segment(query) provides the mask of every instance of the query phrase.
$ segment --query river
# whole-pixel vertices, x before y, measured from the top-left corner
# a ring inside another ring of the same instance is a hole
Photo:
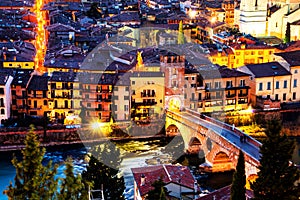
[[[169,162],[167,154],[163,153],[162,149],[166,143],[163,143],[159,140],[152,141],[135,141],[121,142],[117,144],[121,149],[121,153],[123,157],[123,161],[120,168],[123,174],[126,186],[126,188],[124,192],[126,199],[130,200],[133,199],[133,177],[130,169],[136,167],[147,166],[147,163],[157,164],[155,162],[167,163]],[[80,173],[86,168],[86,164],[84,161],[85,156],[89,147],[87,145],[87,148],[81,145],[75,145],[71,146],[64,146],[52,148],[48,148],[44,158],[45,163],[52,159],[54,163],[59,163],[58,176],[63,177],[63,170],[66,168],[63,162],[68,156],[72,156],[74,163],[74,169],[75,173]],[[15,174],[15,169],[11,163],[13,152],[0,152],[0,191],[3,191],[8,186],[10,181],[13,181]],[[293,160],[298,164],[300,164],[300,139],[298,136],[297,141],[297,146],[294,152],[293,156]],[[217,183],[212,183],[217,187],[225,186],[228,182],[228,177],[232,175],[225,175],[225,178],[219,177],[219,181],[214,175],[214,181],[218,180]],[[7,197],[0,192],[0,200],[7,200]],[[17,157],[21,158],[20,152],[14,152],[17,156]]]

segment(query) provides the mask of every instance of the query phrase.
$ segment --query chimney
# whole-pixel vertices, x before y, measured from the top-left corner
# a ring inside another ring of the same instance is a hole
[[[140,186],[144,186],[145,184],[145,178],[146,178],[144,174],[142,174],[141,177],[141,182]]]

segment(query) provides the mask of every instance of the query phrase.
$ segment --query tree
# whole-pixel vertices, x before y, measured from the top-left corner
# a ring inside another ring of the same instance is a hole
[[[290,23],[288,22],[287,24],[285,36],[284,41],[285,43],[289,43],[290,41],[291,34],[290,29]]]
[[[120,156],[120,149],[115,147],[114,143],[108,142],[100,146],[94,146],[91,151],[91,155],[89,157],[90,159],[86,171],[83,172],[82,175],[83,180],[90,181],[91,185],[92,185],[91,189],[96,190],[103,188],[104,198],[107,200],[113,200],[117,199],[120,200],[124,199],[123,194],[125,187],[124,181],[123,177],[118,176],[120,164],[121,164],[122,160]]]
[[[234,172],[232,185],[231,188],[231,200],[245,200],[246,198],[245,194],[246,192],[245,184],[246,186],[245,164],[245,161],[243,152],[240,149],[238,161],[236,168],[236,171]]]
[[[299,198],[300,184],[296,185],[295,183],[299,178],[299,169],[290,162],[292,158],[292,154],[295,146],[294,141],[289,140],[286,135],[280,135],[281,129],[281,125],[278,120],[270,120],[267,124],[266,133],[267,137],[262,143],[260,150],[261,155],[259,168],[258,177],[253,183],[250,183],[251,188],[254,192],[255,200],[273,200],[277,199],[284,200],[295,200]]]
[[[184,38],[183,27],[183,23],[184,22],[180,21],[178,31],[178,44],[184,44]]]
[[[87,191],[85,187],[84,180],[83,182],[80,174],[77,175],[77,178],[74,174],[73,169],[73,161],[71,157],[68,157],[66,161],[66,168],[64,171],[66,177],[62,179],[62,182],[60,188],[60,194],[58,195],[58,199],[73,200],[78,200],[78,199],[82,200],[86,200],[88,199],[88,195]]]
[[[166,195],[170,193],[169,192],[165,186],[164,188],[165,184],[162,179],[162,177],[160,177],[160,179],[155,181],[151,186],[155,188],[151,190],[148,192],[148,195],[146,199],[149,200],[167,200]]]
[[[13,157],[12,163],[16,169],[16,175],[14,179],[14,184],[10,183],[7,190],[3,192],[11,199],[55,199],[57,188],[58,182],[55,178],[56,173],[57,169],[57,165],[53,166],[51,160],[46,167],[41,164],[45,153],[45,149],[39,147],[40,144],[38,140],[37,136],[34,132],[34,128],[31,124],[29,133],[26,135],[25,144],[25,149],[21,152],[23,156],[22,162],[17,160],[16,156]]]

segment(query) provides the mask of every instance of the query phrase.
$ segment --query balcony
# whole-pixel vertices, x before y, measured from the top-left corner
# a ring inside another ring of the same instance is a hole
[[[114,91],[107,89],[101,89],[96,91],[99,93],[112,93]]]

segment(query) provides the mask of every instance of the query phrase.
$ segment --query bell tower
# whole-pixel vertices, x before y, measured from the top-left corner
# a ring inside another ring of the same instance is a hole
[[[264,36],[266,33],[267,12],[267,10],[268,0],[241,0],[240,7],[240,31],[244,33],[253,35],[254,36]]]

